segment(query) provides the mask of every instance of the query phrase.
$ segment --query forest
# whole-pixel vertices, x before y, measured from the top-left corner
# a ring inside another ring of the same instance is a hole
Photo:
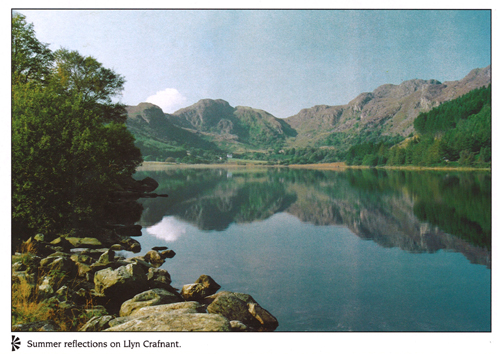
[[[458,166],[491,167],[491,84],[487,87],[478,88],[454,100],[446,102],[428,112],[421,113],[414,121],[415,134],[412,134],[402,142],[388,145],[386,140],[382,140],[354,145],[348,150],[345,161],[349,165],[355,165],[378,166],[382,165],[397,166]]]

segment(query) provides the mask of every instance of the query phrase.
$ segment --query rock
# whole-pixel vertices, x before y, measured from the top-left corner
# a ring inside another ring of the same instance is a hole
[[[202,275],[194,282],[197,283],[202,284],[205,289],[206,289],[207,295],[208,296],[215,294],[215,293],[222,287],[214,281],[210,276],[206,275]]]
[[[122,245],[118,244],[115,244],[111,245],[109,249],[111,250],[118,251],[116,250],[121,250],[123,249]]]
[[[40,321],[32,322],[24,324],[20,324],[12,326],[12,331],[29,332],[43,332],[56,331],[60,331],[60,329],[58,325],[52,320],[43,320],[45,321]]]
[[[89,309],[85,309],[85,313],[88,315],[92,315],[94,317],[99,316],[99,317],[103,316],[108,315],[107,311],[105,307],[101,305],[94,305],[93,307]]]
[[[45,276],[42,280],[41,284],[38,287],[38,294],[43,298],[47,298],[53,295],[55,291],[54,292],[53,281],[53,277],[47,276]]]
[[[90,332],[101,331],[106,329],[109,328],[109,323],[114,317],[110,315],[106,315],[102,316],[95,316],[90,319],[84,326],[79,329],[79,331],[86,332]]]
[[[157,288],[163,288],[170,287],[171,282],[171,278],[169,273],[166,270],[158,268],[149,268],[148,271],[147,276],[147,280],[150,286],[150,287]]]
[[[144,255],[144,260],[149,263],[156,267],[157,267],[161,266],[164,262],[163,258],[160,255],[157,251],[153,250],[149,251]]]
[[[229,321],[224,317],[217,314],[195,313],[188,313],[182,310],[163,312],[157,311],[153,313],[133,318],[125,322],[107,329],[104,331],[146,331],[151,332],[156,331],[160,332],[165,331],[185,332],[186,331],[206,331],[210,332],[231,331],[231,327]]]
[[[205,289],[202,284],[197,283],[193,283],[191,284],[187,284],[182,287],[181,292],[181,296],[187,301],[198,301],[202,300],[207,296],[205,292]]]
[[[64,254],[54,254],[45,258],[40,261],[39,270],[42,274],[56,274],[61,278],[64,274],[70,277],[74,277],[78,272],[78,268],[76,264],[71,259],[68,255]]]
[[[237,320],[249,327],[248,330],[269,331],[275,330],[278,326],[278,322],[275,317],[271,315],[268,311],[262,308],[250,295],[241,293],[234,293],[225,291],[206,298],[207,302],[211,302],[207,307],[207,313],[217,313],[222,315],[230,320]]]
[[[97,262],[99,264],[108,264],[114,261],[115,256],[115,252],[113,250],[109,249],[100,256]]]
[[[159,252],[159,253],[162,259],[171,258],[172,258],[177,254],[172,250],[166,250]]]
[[[135,312],[133,316],[138,317],[153,314],[158,312],[167,313],[165,312],[181,311],[187,313],[204,313],[205,311],[204,307],[200,303],[193,301],[188,301],[186,302],[177,302],[173,303],[154,306],[144,307]]]
[[[261,325],[261,329],[265,331],[273,331],[277,328],[279,324],[276,318],[272,315],[266,310],[256,303],[248,303],[248,311],[259,321]]]
[[[66,239],[73,247],[78,248],[99,248],[103,247],[103,245],[101,241],[96,238],[90,237],[66,237]]]
[[[139,242],[133,239],[129,238],[126,238],[120,241],[120,245],[124,248],[124,250],[130,251],[134,253],[137,253],[141,251],[141,246]]]
[[[50,244],[54,246],[62,247],[65,252],[68,252],[73,246],[66,238],[62,237],[59,237],[50,242]]]
[[[95,273],[94,277],[95,291],[98,293],[103,294],[106,298],[111,299],[115,308],[112,310],[118,310],[118,307],[122,302],[131,298],[135,295],[147,289],[147,279],[146,274],[140,265],[136,264],[128,264],[128,265],[120,267],[115,270],[108,268],[101,270]]]
[[[175,303],[183,300],[178,294],[170,292],[164,289],[157,288],[155,289],[148,290],[136,295],[131,299],[126,301],[122,304],[119,312],[120,316],[128,316],[132,314],[136,311],[141,308],[155,305]]]
[[[132,264],[136,264],[142,267],[142,269],[146,272],[148,272],[151,267],[152,269],[152,265],[145,261],[144,258],[145,257],[139,256],[135,257],[134,257],[126,259],[126,260],[124,261]]]
[[[259,327],[260,323],[250,313],[246,302],[242,300],[237,296],[233,293],[229,292],[223,292],[217,296],[213,302],[207,307],[207,312],[210,313],[219,314],[225,317],[230,320],[236,320],[241,322],[250,327],[255,328]]]
[[[248,330],[248,327],[240,321],[232,320],[231,322],[230,320],[230,325],[233,331],[243,332]]]
[[[181,294],[184,299],[187,300],[201,301],[208,296],[213,295],[216,291],[220,289],[220,285],[215,282],[211,277],[206,275],[202,275],[197,279],[195,283],[191,284],[187,284],[182,287]]]

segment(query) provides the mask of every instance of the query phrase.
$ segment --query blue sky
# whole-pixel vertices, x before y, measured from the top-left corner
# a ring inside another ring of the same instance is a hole
[[[345,104],[362,92],[372,91],[384,83],[398,84],[405,80],[417,78],[445,81],[461,79],[473,69],[490,65],[490,11],[441,10],[170,10],[19,10],[34,27],[38,40],[48,43],[53,51],[62,47],[95,57],[105,66],[124,76],[127,82],[121,100],[124,104],[135,105],[141,102],[150,101],[159,105],[168,113],[190,105],[203,98],[224,99],[234,106],[240,105],[263,109],[280,118],[285,118],[298,113],[300,109],[322,104],[332,105]]]

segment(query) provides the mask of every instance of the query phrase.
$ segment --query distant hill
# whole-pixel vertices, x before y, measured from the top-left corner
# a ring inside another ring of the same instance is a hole
[[[428,111],[444,102],[457,98],[474,89],[489,85],[491,81],[491,66],[485,68],[472,70],[465,78],[457,81],[440,82],[436,80],[425,80],[417,79],[406,81],[398,85],[386,84],[377,88],[372,92],[362,93],[347,104],[335,106],[321,105],[303,109],[295,115],[284,119],[277,118],[265,111],[249,107],[233,107],[227,102],[221,99],[204,99],[188,107],[179,110],[172,114],[166,114],[158,107],[149,103],[142,103],[137,106],[129,106],[127,124],[136,138],[143,155],[158,159],[169,157],[181,158],[186,156],[190,149],[201,149],[214,151],[214,156],[233,152],[278,150],[288,148],[322,147],[346,151],[350,145],[379,136],[406,137],[414,132],[413,122],[420,113]]]
[[[419,113],[428,111],[444,102],[457,98],[474,89],[491,84],[491,66],[485,68],[472,70],[463,80],[442,83],[436,80],[423,80],[417,79],[405,81],[399,85],[386,84],[379,87],[372,92],[362,93],[346,105],[334,106],[321,105],[302,110],[297,114],[285,120],[297,131],[298,136],[295,143],[299,145],[305,145],[323,138],[330,133],[347,133],[353,135],[376,131],[383,135],[400,135],[406,137],[414,131],[413,122]]]

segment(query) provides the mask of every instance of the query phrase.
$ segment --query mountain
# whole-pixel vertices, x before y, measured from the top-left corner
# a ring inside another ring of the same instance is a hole
[[[174,119],[167,114],[164,114],[160,107],[150,103],[142,103],[137,106],[130,106],[126,107],[128,116],[126,123],[128,128],[135,137],[137,146],[141,149],[143,157],[153,156],[164,159],[168,157],[183,157],[187,155],[187,148],[195,148],[218,151],[217,145],[203,139],[196,133],[175,125],[170,121]]]
[[[193,105],[177,111],[169,118],[172,123],[189,130],[201,132],[208,139],[212,139],[219,142],[224,140],[235,144],[242,144],[257,148],[266,147],[277,142],[284,143],[285,138],[296,135],[285,120],[277,118],[265,111],[247,107],[238,106],[234,108],[230,106],[228,102],[220,99],[216,100],[204,99]]]
[[[296,143],[304,145],[301,140],[307,140],[310,145],[311,140],[318,141],[329,133],[347,133],[354,135],[377,131],[382,135],[396,135],[407,136],[413,132],[413,122],[419,113],[428,111],[446,101],[455,99],[476,88],[486,86],[491,83],[491,66],[485,68],[472,70],[463,80],[442,83],[436,80],[424,80],[416,79],[403,82],[399,85],[386,84],[377,88],[372,92],[362,93],[345,105],[334,106],[320,105],[302,110],[297,114],[286,119],[290,126],[297,131],[298,137]]]
[[[196,148],[221,152],[266,151],[270,149],[277,151],[282,148],[326,147],[345,151],[350,145],[381,136],[406,137],[414,131],[413,122],[421,112],[426,112],[443,103],[457,98],[474,89],[489,85],[491,81],[491,66],[485,68],[473,70],[461,80],[444,82],[417,79],[405,81],[398,85],[386,84],[377,88],[372,92],[362,93],[345,105],[332,106],[320,105],[304,109],[295,115],[284,119],[277,118],[265,111],[249,107],[238,106],[234,107],[224,100],[203,99],[188,107],[180,109],[172,114],[164,114],[158,106],[147,103],[127,107],[128,114],[127,125],[138,140],[137,144],[145,154],[162,158],[167,156],[180,157],[185,156],[188,149]]]

